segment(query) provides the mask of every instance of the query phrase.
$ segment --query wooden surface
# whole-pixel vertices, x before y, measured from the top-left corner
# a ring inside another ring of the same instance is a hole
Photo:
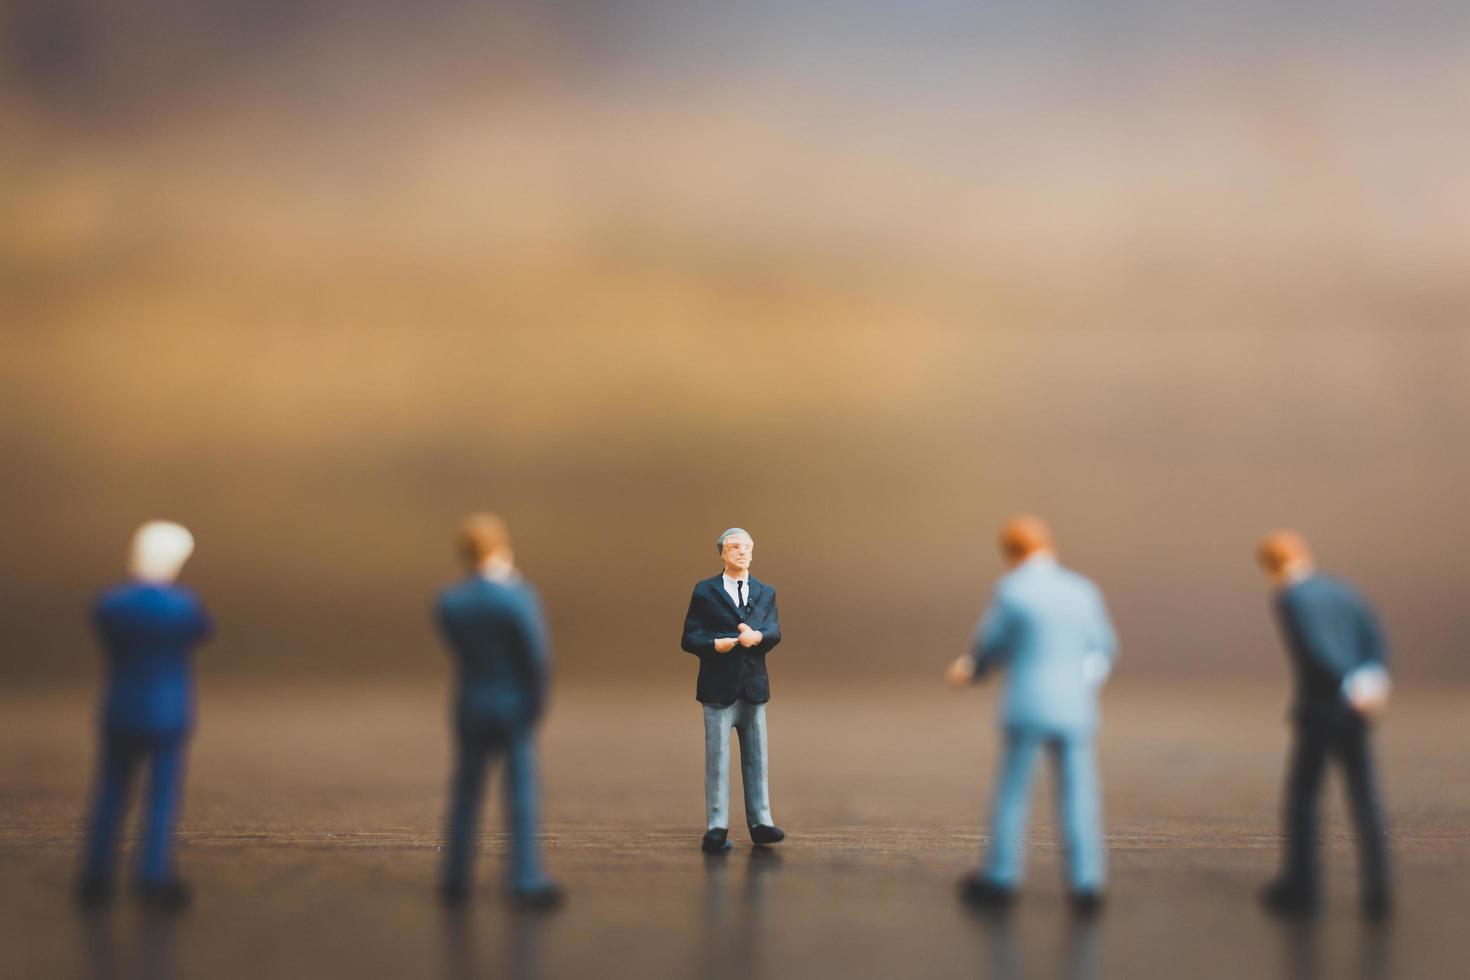
[[[1335,781],[1324,809],[1330,908],[1315,926],[1289,929],[1256,912],[1252,895],[1278,857],[1277,806],[1286,742],[1280,689],[1261,687],[1150,685],[1123,678],[1108,693],[1101,750],[1112,880],[1110,908],[1094,926],[1078,925],[1065,912],[1047,778],[1038,779],[1027,893],[1005,923],[969,916],[954,900],[953,882],[978,858],[994,757],[993,694],[916,686],[776,688],[769,712],[774,811],[791,838],[771,851],[753,851],[740,828],[727,858],[702,856],[702,725],[691,687],[561,690],[544,734],[548,864],[570,891],[567,908],[547,918],[515,914],[499,897],[499,799],[491,800],[476,900],[463,914],[445,914],[432,897],[448,758],[443,691],[405,687],[204,687],[181,834],[180,865],[197,890],[196,907],[180,918],[150,916],[127,898],[101,914],[81,915],[67,900],[92,758],[90,691],[6,692],[0,708],[0,977],[686,977],[1460,977],[1470,952],[1463,916],[1470,903],[1470,698],[1465,691],[1401,691],[1379,739],[1401,911],[1388,929],[1369,929],[1356,916],[1354,858]]]

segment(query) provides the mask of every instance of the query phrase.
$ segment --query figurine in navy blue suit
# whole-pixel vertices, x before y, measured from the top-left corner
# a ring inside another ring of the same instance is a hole
[[[497,516],[482,514],[469,517],[460,529],[460,547],[470,575],[442,591],[437,606],[438,623],[455,659],[456,691],[453,712],[456,749],[441,896],[453,905],[468,899],[485,773],[490,763],[504,758],[508,816],[511,838],[510,894],[521,906],[545,909],[559,904],[563,892],[544,872],[537,835],[539,794],[533,734],[546,704],[552,665],[544,621],[536,591],[515,571],[507,528]]]
[[[150,766],[139,874],[139,891],[144,900],[164,908],[179,908],[188,903],[189,893],[173,867],[172,839],[182,791],[184,753],[194,722],[193,649],[212,633],[211,620],[196,594],[174,582],[195,547],[191,533],[179,524],[155,520],[142,526],[133,537],[129,581],[104,593],[96,602],[94,616],[106,657],[106,683],[102,707],[99,761],[78,895],[85,904],[98,904],[112,897],[117,838],[136,770],[145,762]]]
[[[1341,765],[1360,845],[1363,913],[1374,920],[1389,916],[1391,907],[1386,827],[1377,792],[1369,744],[1370,724],[1385,708],[1390,686],[1383,636],[1371,607],[1349,584],[1318,572],[1305,539],[1295,531],[1277,530],[1259,543],[1256,558],[1275,587],[1275,612],[1296,681],[1296,695],[1292,715],[1295,738],[1287,781],[1285,814],[1286,850],[1282,874],[1264,889],[1261,901],[1274,912],[1297,915],[1314,912],[1320,898],[1316,855],[1317,803],[1328,760]]]
[[[769,845],[785,839],[784,831],[774,823],[769,802],[765,706],[770,697],[765,655],[781,641],[775,589],[748,574],[753,554],[753,538],[742,528],[729,528],[715,542],[724,567],[723,573],[695,584],[682,630],[681,649],[700,658],[696,696],[703,706],[705,734],[707,826],[701,842],[703,852],[719,854],[729,849],[728,776],[730,731],[733,727],[739,738],[747,828],[754,844]]]

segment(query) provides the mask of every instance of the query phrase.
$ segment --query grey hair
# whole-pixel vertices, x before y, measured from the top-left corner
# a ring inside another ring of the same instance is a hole
[[[716,541],[717,553],[722,554],[724,544],[728,538],[738,534],[742,534],[753,539],[749,532],[742,528],[738,527],[731,527],[724,531]]]

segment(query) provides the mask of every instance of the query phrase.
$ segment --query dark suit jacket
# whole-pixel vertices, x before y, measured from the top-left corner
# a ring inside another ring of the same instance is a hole
[[[770,699],[765,655],[781,641],[774,588],[750,576],[747,610],[741,613],[723,586],[722,574],[695,584],[683,628],[681,648],[700,658],[696,699],[705,704],[728,705],[740,700],[762,704]],[[740,621],[762,633],[763,641],[750,649],[737,645],[728,653],[715,653],[714,642],[717,638],[737,636]]]
[[[481,732],[493,729],[507,734],[527,727],[539,717],[546,700],[552,665],[547,634],[538,598],[532,586],[519,580],[505,583],[492,582],[477,575],[442,590],[437,607],[437,619],[456,663],[455,722],[461,732]]]
[[[193,591],[177,585],[159,585],[134,581],[115,587],[100,596],[94,606],[94,622],[105,650],[107,675],[102,717],[104,731],[119,734],[181,735],[191,730],[194,720],[194,687],[191,662],[194,647],[212,633],[212,623],[203,605]]]
[[[1295,674],[1296,696],[1293,714],[1299,723],[1329,725],[1348,723],[1358,720],[1340,691],[1344,678],[1356,668],[1385,662],[1385,646],[1377,621],[1367,602],[1346,583],[1325,575],[1317,574],[1283,589],[1276,595],[1275,608],[1281,632]]]

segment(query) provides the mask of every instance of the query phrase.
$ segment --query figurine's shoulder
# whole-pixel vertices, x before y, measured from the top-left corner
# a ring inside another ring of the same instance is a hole
[[[1030,599],[1038,601],[1054,601],[1064,598],[1100,595],[1097,586],[1086,576],[1053,561],[1028,563],[1005,574],[996,582],[995,595],[1000,600],[1024,601]]]
[[[202,608],[203,602],[198,593],[193,588],[175,583],[162,590],[168,603],[176,607],[193,611]]]
[[[1101,597],[1101,590],[1093,579],[1075,570],[1062,566],[1057,566],[1058,572],[1058,581],[1064,583],[1066,587],[1077,593],[1092,597]]]
[[[437,604],[443,611],[455,610],[483,604],[488,600],[493,601],[488,589],[483,587],[488,584],[477,578],[465,578],[442,587],[438,594]]]
[[[126,605],[134,599],[136,592],[136,584],[131,582],[123,582],[106,587],[98,592],[93,602],[93,607],[99,611],[111,609]]]
[[[535,605],[539,602],[539,594],[531,583],[521,578],[504,581],[493,581],[476,575],[445,586],[439,593],[439,605],[448,608],[475,607],[495,607]]]
[[[1361,593],[1349,582],[1339,577],[1317,573],[1281,592],[1284,604],[1296,607],[1335,609],[1366,606],[1366,602]]]

